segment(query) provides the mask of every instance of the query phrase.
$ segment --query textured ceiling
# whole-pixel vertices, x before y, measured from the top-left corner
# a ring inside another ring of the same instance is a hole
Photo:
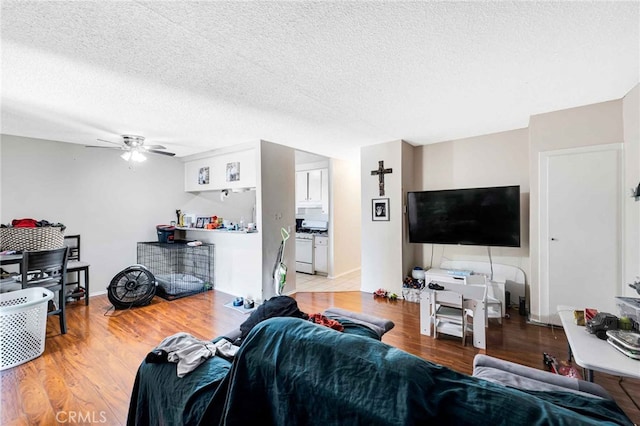
[[[358,155],[360,146],[402,139],[418,145],[526,127],[529,115],[620,98],[640,81],[640,2],[300,2],[20,1],[1,1],[2,63],[2,133],[94,145],[96,138],[115,140],[123,133],[142,134],[152,143],[161,143],[181,155],[262,139],[333,157],[350,158]]]

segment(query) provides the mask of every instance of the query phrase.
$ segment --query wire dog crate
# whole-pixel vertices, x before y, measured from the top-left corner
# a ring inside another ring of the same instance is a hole
[[[157,295],[168,300],[172,300],[210,290],[214,287],[214,244],[203,244],[199,246],[190,246],[184,243],[137,242],[137,263],[146,266],[155,277],[158,284]]]

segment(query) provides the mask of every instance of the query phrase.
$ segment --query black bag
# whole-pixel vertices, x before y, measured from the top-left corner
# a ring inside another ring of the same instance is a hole
[[[250,314],[249,318],[244,322],[240,326],[241,335],[236,342],[237,345],[242,342],[253,328],[259,323],[269,318],[276,317],[293,317],[297,318],[308,319],[308,315],[305,313],[299,310],[296,300],[288,296],[274,296],[266,301]]]

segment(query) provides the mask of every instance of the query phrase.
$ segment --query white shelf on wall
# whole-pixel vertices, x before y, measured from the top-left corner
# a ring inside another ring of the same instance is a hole
[[[211,232],[219,233],[238,234],[256,234],[259,232],[256,230],[252,231],[244,230],[238,230],[216,229],[193,228],[188,227],[176,227],[176,230],[188,231]]]

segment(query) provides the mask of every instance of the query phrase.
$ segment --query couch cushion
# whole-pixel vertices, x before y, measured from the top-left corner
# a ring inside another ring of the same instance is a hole
[[[611,397],[606,390],[597,384],[565,376],[563,376],[492,357],[480,354],[474,358],[474,365],[473,376],[505,385],[527,390],[548,391],[565,391],[611,399]]]

